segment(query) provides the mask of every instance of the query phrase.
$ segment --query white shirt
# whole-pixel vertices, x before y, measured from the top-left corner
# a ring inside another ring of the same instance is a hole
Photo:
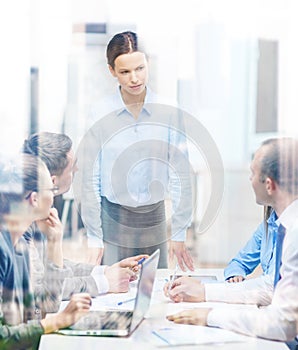
[[[208,316],[207,325],[223,328],[253,336],[263,337],[264,338],[284,341],[293,339],[298,333],[298,200],[296,200],[290,205],[289,205],[279,218],[280,223],[286,228],[286,233],[283,245],[282,256],[282,263],[280,272],[281,278],[277,284],[273,295],[271,305],[256,309],[246,308],[234,308],[228,311],[218,308],[211,311]]]
[[[273,275],[272,274],[268,275],[263,275],[256,278],[249,279],[239,283],[230,283],[226,282],[222,283],[205,283],[205,297],[206,301],[213,302],[241,303],[245,304],[249,304],[266,305],[270,304],[272,299],[273,293]]]

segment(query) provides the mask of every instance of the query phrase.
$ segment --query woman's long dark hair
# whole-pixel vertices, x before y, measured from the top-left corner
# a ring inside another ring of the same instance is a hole
[[[15,204],[22,201],[25,197],[25,195],[33,191],[38,191],[39,185],[38,177],[39,175],[39,167],[43,164],[39,158],[35,156],[26,154],[21,154],[12,161],[0,161],[0,176],[1,180],[0,189],[0,215],[11,213],[11,210]]]

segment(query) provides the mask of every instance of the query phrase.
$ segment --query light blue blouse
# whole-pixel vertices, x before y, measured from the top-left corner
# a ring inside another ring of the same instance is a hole
[[[92,247],[103,247],[103,235],[100,216],[101,206],[101,196],[104,196],[111,202],[130,207],[138,207],[156,203],[167,198],[171,198],[173,214],[171,218],[172,230],[172,239],[176,241],[185,241],[187,228],[190,224],[192,212],[191,189],[189,174],[189,165],[186,138],[183,127],[183,117],[177,108],[166,105],[164,101],[147,89],[146,98],[138,119],[135,119],[127,109],[121,97],[120,91],[94,106],[91,118],[92,122],[96,121],[90,129],[88,145],[92,148],[92,144],[99,149],[94,163],[91,176],[84,176],[84,193],[81,204],[82,218],[87,231],[88,245]],[[96,193],[96,201],[92,200],[92,196],[87,194]],[[85,158],[94,151],[84,153]],[[109,109],[110,113],[104,117]]]
[[[268,233],[266,234],[265,224],[263,221],[258,227],[251,238],[246,244],[230,262],[224,271],[225,280],[233,276],[242,276],[244,277],[253,272],[260,263],[264,274],[270,274],[274,273],[275,265],[275,243],[278,226],[277,221],[278,219],[276,214],[273,210],[267,221],[268,225]]]

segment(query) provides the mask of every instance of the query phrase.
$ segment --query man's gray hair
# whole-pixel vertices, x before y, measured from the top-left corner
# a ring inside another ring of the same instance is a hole
[[[261,163],[261,181],[265,181],[266,177],[268,177],[275,181],[280,187],[281,189],[285,190],[289,193],[294,194],[298,194],[298,140],[294,138],[286,137],[276,138],[269,139],[263,142],[261,147],[266,147],[266,151]]]

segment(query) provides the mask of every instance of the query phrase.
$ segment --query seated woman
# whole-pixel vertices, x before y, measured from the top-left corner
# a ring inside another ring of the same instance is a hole
[[[74,323],[90,309],[91,299],[90,295],[86,293],[73,295],[67,307],[61,312],[45,319],[37,319],[34,310],[34,295],[31,287],[29,265],[29,258],[26,244],[22,236],[33,221],[48,218],[53,201],[53,186],[49,172],[43,162],[36,157],[29,155],[23,155],[13,162],[0,162],[0,295],[0,349],[34,349],[38,347],[40,336],[44,333],[49,333],[61,328],[67,327]]]

